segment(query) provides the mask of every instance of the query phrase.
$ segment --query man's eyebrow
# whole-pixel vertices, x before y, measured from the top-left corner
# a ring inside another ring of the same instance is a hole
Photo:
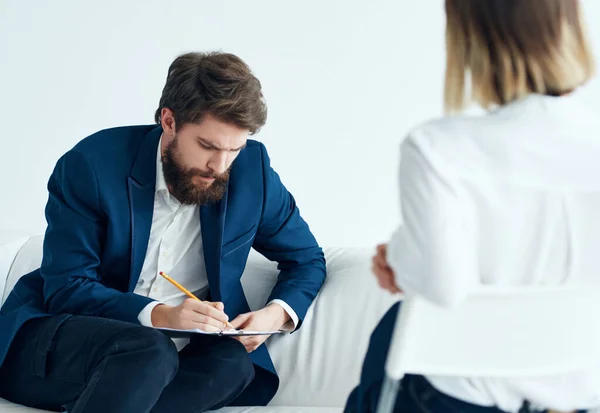
[[[209,147],[219,150],[236,152],[241,150],[245,148],[247,145],[245,142],[241,147],[237,148],[230,149],[222,148],[203,138],[199,136],[196,138],[203,144]]]

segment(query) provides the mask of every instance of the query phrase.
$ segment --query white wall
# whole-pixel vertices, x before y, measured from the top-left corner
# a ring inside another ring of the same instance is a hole
[[[0,229],[45,230],[43,211],[47,196],[45,186],[56,160],[80,139],[100,129],[120,125],[151,123],[170,61],[178,54],[187,51],[216,49],[236,53],[248,62],[262,81],[270,110],[268,124],[257,137],[267,144],[275,167],[297,199],[303,214],[323,245],[370,245],[387,238],[397,221],[396,165],[399,142],[410,127],[440,113],[444,58],[443,43],[444,21],[442,0],[403,1],[393,0],[305,0],[299,3],[277,0],[245,1],[153,0],[85,2],[78,0],[0,0],[0,111],[2,118],[0,177]],[[600,1],[587,0],[588,18],[597,56],[600,60]],[[596,85],[588,90],[589,101],[600,106],[600,88]]]

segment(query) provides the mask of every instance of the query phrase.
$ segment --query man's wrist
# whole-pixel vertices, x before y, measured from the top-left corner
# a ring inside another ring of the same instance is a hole
[[[157,304],[153,309],[151,313],[151,321],[153,326],[159,328],[168,326],[167,317],[170,307],[164,304]]]
[[[271,314],[274,319],[278,328],[282,327],[288,323],[291,319],[291,318],[285,309],[280,305],[276,303],[271,303],[264,309]]]

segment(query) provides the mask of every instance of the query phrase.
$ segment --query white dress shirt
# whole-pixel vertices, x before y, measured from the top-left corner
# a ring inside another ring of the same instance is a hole
[[[161,152],[162,136],[157,149],[155,196],[152,223],[148,245],[140,276],[133,293],[156,299],[140,312],[138,319],[142,325],[152,327],[151,312],[155,306],[162,303],[173,306],[180,304],[188,297],[160,275],[162,270],[202,300],[208,296],[208,282],[203,252],[199,210],[198,205],[183,205],[169,192],[163,173]],[[299,321],[295,312],[287,303],[276,299],[268,303],[280,304],[289,315],[295,329]],[[188,341],[177,338],[175,342],[180,350]]]
[[[464,116],[450,117],[428,123],[412,131],[401,146],[400,183],[402,225],[393,236],[388,247],[388,261],[395,273],[398,286],[408,294],[416,294],[442,305],[456,305],[478,286],[491,284],[514,285],[600,283],[600,117],[585,107],[575,93],[564,98],[534,95],[481,116]],[[444,393],[468,402],[488,406],[495,405],[507,412],[517,412],[525,399],[537,407],[568,411],[600,405],[600,366],[590,366],[589,370],[558,377],[514,379],[459,377],[427,377],[433,386]],[[540,337],[539,346],[553,337]]]

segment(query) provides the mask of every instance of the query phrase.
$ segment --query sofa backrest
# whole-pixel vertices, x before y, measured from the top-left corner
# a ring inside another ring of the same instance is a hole
[[[358,382],[362,362],[371,332],[382,315],[393,303],[393,297],[380,290],[370,271],[371,250],[365,249],[340,248],[325,248],[328,275],[324,286],[309,312],[301,329],[293,334],[271,338],[267,344],[281,380],[280,388],[271,405],[280,406],[312,406],[335,407],[343,406],[350,391]],[[250,255],[242,280],[248,301],[252,309],[259,309],[265,304],[271,289],[276,281],[278,272],[275,264],[253,251]],[[40,266],[42,255],[42,235],[19,240],[22,245],[16,253],[8,274],[0,272],[0,287],[5,278],[3,301],[20,277]]]

